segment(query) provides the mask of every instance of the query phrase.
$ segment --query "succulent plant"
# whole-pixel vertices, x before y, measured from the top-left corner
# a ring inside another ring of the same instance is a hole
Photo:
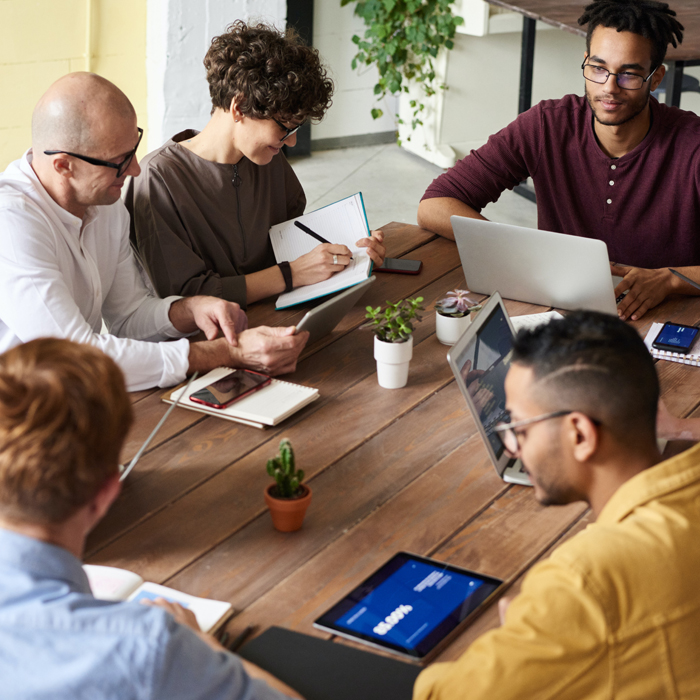
[[[456,289],[447,293],[445,297],[436,303],[436,310],[443,315],[457,317],[462,317],[468,314],[473,308],[478,306],[480,309],[480,304],[469,297],[469,290]]]
[[[279,448],[279,454],[268,460],[266,469],[269,475],[275,479],[276,483],[276,488],[272,490],[271,495],[277,498],[284,498],[288,499],[297,497],[302,489],[301,483],[304,477],[304,471],[295,469],[295,460],[293,448],[289,439],[285,438],[281,440]]]
[[[381,341],[393,343],[405,342],[414,331],[413,322],[420,322],[422,319],[418,312],[426,310],[422,307],[423,297],[418,297],[414,299],[405,299],[394,304],[388,301],[385,310],[380,307],[373,308],[369,306],[366,307],[366,318],[371,319],[360,327],[362,328],[370,328]]]

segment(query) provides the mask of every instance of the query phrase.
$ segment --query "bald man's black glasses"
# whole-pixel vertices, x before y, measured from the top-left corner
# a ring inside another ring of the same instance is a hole
[[[132,151],[128,153],[122,161],[118,163],[114,163],[74,153],[60,150],[45,150],[43,154],[47,155],[66,154],[94,165],[112,168],[117,170],[116,178],[120,178],[125,173],[133,159],[137,150],[143,135],[143,129],[137,127],[139,135],[136,145]]]

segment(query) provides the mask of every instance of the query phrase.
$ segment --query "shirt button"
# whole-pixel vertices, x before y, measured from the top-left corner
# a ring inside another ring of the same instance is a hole
[[[609,167],[613,170],[615,170],[617,166],[613,164]]]
[[[607,204],[612,204],[612,200],[611,199],[607,199]]]
[[[614,181],[612,180],[610,180],[609,183],[610,186],[614,185]]]

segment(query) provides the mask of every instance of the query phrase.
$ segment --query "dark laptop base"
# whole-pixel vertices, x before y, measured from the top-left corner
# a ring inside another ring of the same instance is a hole
[[[368,652],[355,649],[346,645],[306,635],[278,627],[272,627],[240,649],[240,656],[269,672],[296,690],[307,700],[411,700],[415,679],[422,669],[421,667]]]

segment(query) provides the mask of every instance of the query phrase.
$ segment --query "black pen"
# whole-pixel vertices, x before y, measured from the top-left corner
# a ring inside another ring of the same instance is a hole
[[[313,237],[322,243],[330,244],[330,242],[312,230],[304,224],[298,221],[295,221],[294,224],[304,232]],[[351,255],[350,260],[354,259]],[[335,255],[334,260],[335,262]]]
[[[316,239],[320,242],[330,244],[330,242],[312,230],[304,224],[296,220],[293,224],[309,235]]]
[[[671,268],[668,268],[671,273],[672,273],[681,279],[695,288],[700,290],[700,284],[690,279],[684,275],[675,270]]]
[[[247,626],[233,641],[228,647],[229,651],[234,652],[238,650],[242,645],[251,633],[256,629],[255,626]]]

